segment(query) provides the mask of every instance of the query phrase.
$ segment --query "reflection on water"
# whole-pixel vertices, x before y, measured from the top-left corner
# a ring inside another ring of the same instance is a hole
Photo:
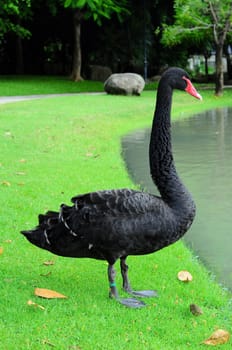
[[[186,120],[173,123],[172,128],[173,150],[176,166],[179,174],[185,184],[193,195],[197,206],[197,216],[190,230],[185,236],[184,240],[216,276],[221,283],[232,290],[232,197],[232,109],[219,109],[200,114]],[[140,130],[123,138],[122,143],[123,155],[131,176],[136,183],[140,184],[143,189],[153,193],[157,193],[156,189],[150,178],[148,160],[148,150],[150,130]]]

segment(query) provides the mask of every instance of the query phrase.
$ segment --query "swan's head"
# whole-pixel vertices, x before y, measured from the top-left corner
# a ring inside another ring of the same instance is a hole
[[[174,68],[170,68],[163,74],[162,79],[163,79],[167,80],[170,85],[172,89],[177,89],[185,91],[196,98],[202,100],[202,96],[198,93],[196,89],[193,85],[187,72],[181,68],[177,68],[173,67]]]

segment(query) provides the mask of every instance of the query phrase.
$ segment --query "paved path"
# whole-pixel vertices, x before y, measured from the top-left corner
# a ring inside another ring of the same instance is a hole
[[[37,99],[51,98],[55,97],[64,96],[76,96],[82,94],[94,95],[101,94],[105,94],[105,92],[86,92],[82,93],[72,93],[54,94],[45,94],[35,95],[17,96],[10,96],[0,97],[0,104],[12,103],[13,102],[23,101]],[[229,88],[230,90],[232,87],[232,85],[225,85],[224,88],[225,89]],[[207,89],[209,88],[204,88]]]
[[[40,95],[36,95],[18,96],[10,96],[0,97],[0,104],[10,103],[14,102],[30,100],[37,99],[49,98],[61,96],[69,96],[78,95],[74,93],[70,94],[72,93],[68,94],[52,94]]]
[[[55,94],[36,95],[20,96],[10,96],[0,97],[0,104],[12,103],[13,102],[23,101],[36,99],[40,99],[57,97],[62,96],[60,97],[67,96],[76,96],[82,94],[104,94],[104,92],[95,92],[93,93],[73,93]]]

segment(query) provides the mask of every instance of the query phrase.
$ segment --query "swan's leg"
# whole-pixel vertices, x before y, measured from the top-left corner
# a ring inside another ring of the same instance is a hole
[[[122,304],[128,307],[134,308],[138,308],[146,306],[146,304],[145,303],[134,298],[129,298],[123,299],[119,298],[117,289],[116,287],[115,278],[116,272],[115,274],[114,266],[111,264],[109,264],[108,267],[108,277],[110,289],[109,295],[112,299],[113,298]]]
[[[115,279],[116,273],[114,267],[114,265],[109,264],[108,267],[108,277],[110,289],[109,294],[110,298],[113,298],[118,299],[118,292],[116,286]]]
[[[123,281],[123,289],[128,293],[132,293],[132,291],[128,277],[128,270],[129,268],[127,264],[126,263],[126,258],[121,258],[120,261],[121,273]]]
[[[121,272],[123,280],[123,288],[127,293],[132,294],[136,296],[143,297],[156,297],[158,296],[157,291],[153,290],[134,291],[132,290],[128,277],[128,266],[126,263],[126,258],[121,258],[120,260]]]

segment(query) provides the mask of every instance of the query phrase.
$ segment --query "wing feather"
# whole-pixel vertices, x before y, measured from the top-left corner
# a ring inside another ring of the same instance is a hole
[[[72,202],[73,202],[77,210],[88,210],[89,214],[96,214],[100,212],[103,215],[114,215],[112,216],[123,214],[136,214],[147,213],[147,212],[155,209],[156,202],[160,200],[160,198],[150,194],[144,192],[128,189],[121,189],[117,190],[108,190],[100,191],[79,195],[72,198]]]

